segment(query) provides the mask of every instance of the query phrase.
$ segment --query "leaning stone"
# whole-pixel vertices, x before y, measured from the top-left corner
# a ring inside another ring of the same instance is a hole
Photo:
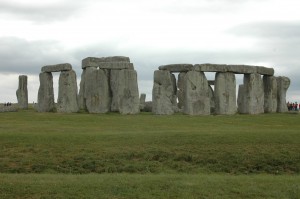
[[[108,71],[100,69],[97,69],[93,67],[89,67],[87,68],[86,69],[85,80],[84,97],[86,102],[86,106],[89,113],[106,113],[110,111],[110,107],[111,99],[109,85],[109,76]]]
[[[110,69],[114,70],[129,69],[133,70],[134,68],[134,67],[132,63],[124,62],[100,62],[102,63],[98,63],[99,68],[102,69]]]
[[[125,70],[112,70],[111,77],[111,81],[112,101],[112,106],[113,111],[120,110],[118,111],[122,114],[136,114],[140,112],[139,105],[140,103],[139,98],[139,94],[137,80],[137,72],[134,70],[123,69]]]
[[[243,111],[239,113],[252,114],[259,114],[264,112],[264,91],[263,82],[262,80],[261,75],[256,73],[257,74],[245,74],[244,77],[243,100],[242,104],[238,104],[244,107],[239,109]]]
[[[176,105],[175,101],[174,103],[174,98],[176,98],[176,92],[174,89],[174,82],[172,74],[169,71],[165,70],[158,70],[154,71],[154,83],[152,93],[152,111],[154,114],[163,115],[169,115],[174,114],[175,111],[174,108]]]
[[[146,94],[142,93],[140,96],[140,107],[139,105],[141,112],[143,110],[145,106]]]
[[[186,72],[192,70],[194,69],[192,68],[194,68],[192,64],[172,64],[168,65],[165,65],[159,66],[159,70],[166,70],[172,72]]]
[[[82,109],[87,110],[86,105],[86,100],[84,96],[85,90],[85,84],[86,74],[86,70],[85,68],[82,72],[81,76],[80,87],[78,98],[78,103],[79,109]]]
[[[273,113],[277,111],[277,84],[276,77],[272,76],[268,76],[266,74],[263,78],[264,88],[264,112],[267,113]]]
[[[257,73],[261,74],[262,75],[266,75],[273,76],[274,74],[274,69],[273,68],[269,68],[265,67],[257,66]]]
[[[65,64],[50,65],[44,66],[41,68],[41,72],[53,72],[68,71],[72,70],[72,68],[71,64],[67,63],[63,63]]]
[[[277,112],[281,113],[286,112],[288,111],[286,103],[286,94],[288,89],[290,85],[290,79],[286,77],[282,76],[280,76],[276,78],[277,82]]]
[[[257,68],[256,66],[242,65],[227,65],[227,72],[231,72],[237,74],[252,74],[257,73]]]
[[[212,64],[206,63],[208,64],[196,64],[194,67],[196,71],[207,72],[226,72],[227,68],[226,69],[227,65],[223,64]]]
[[[186,75],[185,77],[184,96],[185,97],[183,111],[185,114],[194,115],[209,115],[210,113],[210,101],[208,89],[208,83],[204,73],[202,72],[193,71],[189,71]]]
[[[78,112],[79,111],[77,93],[78,89],[77,88],[77,81],[76,74],[74,70],[70,70],[72,71],[64,71],[60,73],[59,82],[59,87],[57,105],[57,112],[70,113]]]
[[[40,82],[40,86],[38,92],[38,98],[37,111],[40,112],[49,112],[54,111],[55,107],[54,100],[53,81],[53,77],[51,73],[40,73],[39,78]]]
[[[235,114],[237,110],[236,103],[236,82],[235,75],[232,73],[216,73],[215,80],[215,113],[218,114],[230,115]]]
[[[19,78],[19,84],[18,88],[16,92],[19,108],[24,109],[28,109],[28,97],[27,80],[27,76],[25,75],[20,75]]]

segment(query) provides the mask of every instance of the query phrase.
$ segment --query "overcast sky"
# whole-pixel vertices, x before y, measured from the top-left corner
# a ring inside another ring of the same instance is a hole
[[[129,57],[138,73],[139,89],[141,93],[147,93],[147,100],[151,100],[151,95],[153,83],[153,73],[160,65],[176,63],[189,63],[194,64],[207,63],[230,64],[250,64],[275,68],[275,76],[288,76],[291,80],[291,85],[288,92],[287,101],[300,101],[300,34],[300,0],[183,0],[83,0],[0,0],[0,103],[9,101],[16,102],[16,94],[19,75],[28,75],[29,102],[36,101],[39,84],[38,76],[42,66],[61,63],[71,63],[77,74],[79,85],[81,73],[81,60],[90,56],[99,57],[120,55]],[[58,74],[55,74],[54,87],[57,94]],[[213,74],[207,74],[208,79],[214,79]],[[243,76],[237,76],[237,80],[240,84]]]

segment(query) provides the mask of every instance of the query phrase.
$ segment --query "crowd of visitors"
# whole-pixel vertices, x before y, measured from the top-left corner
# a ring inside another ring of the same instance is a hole
[[[297,102],[293,103],[287,102],[287,106],[289,111],[296,111],[300,110],[300,104],[299,102],[299,106]]]
[[[8,103],[4,103],[4,106],[12,106],[12,103],[10,102],[6,102]]]

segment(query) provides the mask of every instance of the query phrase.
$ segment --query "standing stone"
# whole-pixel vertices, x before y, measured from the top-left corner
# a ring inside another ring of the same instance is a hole
[[[244,83],[243,90],[240,97],[239,102],[239,106],[243,107],[239,107],[239,111],[242,111],[239,113],[252,114],[259,114],[264,112],[264,93],[263,82],[260,74],[254,73],[256,74],[245,74],[244,77]]]
[[[84,93],[84,97],[86,102],[86,106],[89,113],[105,113],[110,111],[110,105],[111,101],[109,85],[109,75],[107,70],[97,69],[93,67],[90,67],[86,68]]]
[[[288,111],[286,103],[286,93],[290,85],[290,79],[286,77],[280,76],[276,78],[277,82],[277,89],[278,87],[277,94],[277,112],[282,113],[282,112],[286,112]]]
[[[274,76],[270,76],[266,75],[263,77],[264,89],[264,112],[267,113],[273,113],[277,111],[277,81],[275,77]]]
[[[37,111],[40,112],[49,112],[54,111],[55,107],[54,100],[53,79],[53,77],[51,73],[40,73],[39,78],[40,82],[40,86],[38,92],[38,98]]]
[[[28,97],[27,80],[27,76],[23,75],[20,75],[19,78],[19,83],[18,88],[16,92],[19,108],[24,109],[28,109]]]
[[[77,93],[78,89],[77,88],[77,83],[76,74],[74,70],[69,70],[71,71],[63,71],[60,73],[59,82],[59,88],[57,104],[57,112],[61,112],[68,113],[77,112],[79,111]]]
[[[114,111],[118,110],[121,114],[135,114],[139,113],[140,110],[139,105],[140,104],[138,87],[137,80],[137,72],[134,70],[129,69],[126,69],[122,70],[112,70],[110,84],[111,82],[112,100],[112,106],[111,106]]]
[[[203,72],[191,71],[190,71],[186,74],[185,78],[184,91],[184,106],[183,111],[185,114],[194,115],[209,115],[210,113],[210,101],[208,89],[208,82]]]
[[[141,112],[143,110],[145,106],[146,94],[142,93],[140,96],[140,107],[139,105]]]
[[[86,69],[83,69],[81,76],[80,87],[78,98],[78,103],[79,109],[82,109],[87,110],[86,105],[86,100],[84,96],[85,90],[85,85],[86,73]]]
[[[184,102],[184,79],[186,74],[185,72],[181,72],[180,74],[179,72],[177,85],[178,89],[177,92],[178,104],[178,108],[181,109],[183,108]]]
[[[244,101],[245,92],[244,85],[239,85],[238,94],[237,102],[238,108],[238,113],[246,113],[245,106],[244,107],[245,99]]]
[[[215,96],[214,91],[211,86],[212,85],[208,85],[208,89],[210,101],[210,113],[213,114],[215,113]],[[208,82],[209,84],[209,81]]]
[[[236,105],[236,82],[235,75],[232,73],[216,73],[215,80],[215,113],[218,114],[223,114],[228,115],[235,114],[237,110]]]
[[[175,111],[174,108],[177,104],[178,103],[174,102],[174,98],[176,98],[176,92],[175,90],[176,86],[174,86],[174,78],[170,72],[166,70],[156,70],[154,73],[154,83],[152,93],[152,111],[154,114],[163,115],[169,115],[174,114]]]

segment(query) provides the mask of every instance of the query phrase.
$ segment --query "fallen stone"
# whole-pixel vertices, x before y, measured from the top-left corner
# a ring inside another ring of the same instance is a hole
[[[235,75],[232,73],[226,72],[228,73],[216,73],[215,78],[215,112],[216,114],[229,115],[235,114],[237,112],[236,101],[236,82]]]
[[[203,72],[192,71],[188,71],[185,77],[184,96],[185,97],[184,102],[183,112],[186,114],[193,115],[209,115],[210,113],[210,101],[208,89],[208,83],[206,78]]]
[[[57,105],[57,112],[70,113],[74,113],[79,111],[78,101],[77,90],[78,92],[77,85],[77,81],[76,74],[74,70],[70,70],[72,71],[63,71],[60,73],[59,82],[59,87]]]
[[[19,78],[19,84],[18,88],[16,92],[17,100],[18,100],[18,104],[19,108],[24,109],[28,109],[28,97],[27,80],[27,76],[25,75],[20,75]]]
[[[97,69],[93,67],[88,67],[87,69],[86,67],[85,81],[84,96],[86,104],[87,109],[89,113],[106,113],[110,111],[111,98],[109,84],[109,76],[108,71],[101,69]]]
[[[38,98],[37,111],[40,112],[51,112],[55,110],[54,98],[53,83],[53,77],[51,73],[41,73],[39,74],[40,86],[38,92]]]
[[[68,71],[72,70],[72,68],[71,64],[67,63],[63,63],[65,64],[50,65],[44,66],[41,68],[41,72],[53,72]]]
[[[288,111],[286,101],[286,94],[288,89],[290,85],[290,79],[286,77],[282,76],[280,76],[276,78],[277,82],[277,112],[279,113],[283,113]]]
[[[277,111],[277,82],[276,77],[272,76],[265,75],[263,78],[264,88],[264,112],[267,113],[273,113]]]
[[[159,70],[166,70],[172,72],[186,72],[192,70],[194,69],[192,68],[194,68],[192,64],[172,64],[168,65],[165,65],[159,66]]]
[[[169,115],[174,114],[175,110],[174,111],[174,107],[177,107],[177,102],[173,100],[176,99],[176,90],[174,90],[175,86],[174,85],[174,79],[170,71],[164,70],[157,70],[155,71],[154,72],[154,83],[152,93],[152,111],[154,114],[163,115]]]

